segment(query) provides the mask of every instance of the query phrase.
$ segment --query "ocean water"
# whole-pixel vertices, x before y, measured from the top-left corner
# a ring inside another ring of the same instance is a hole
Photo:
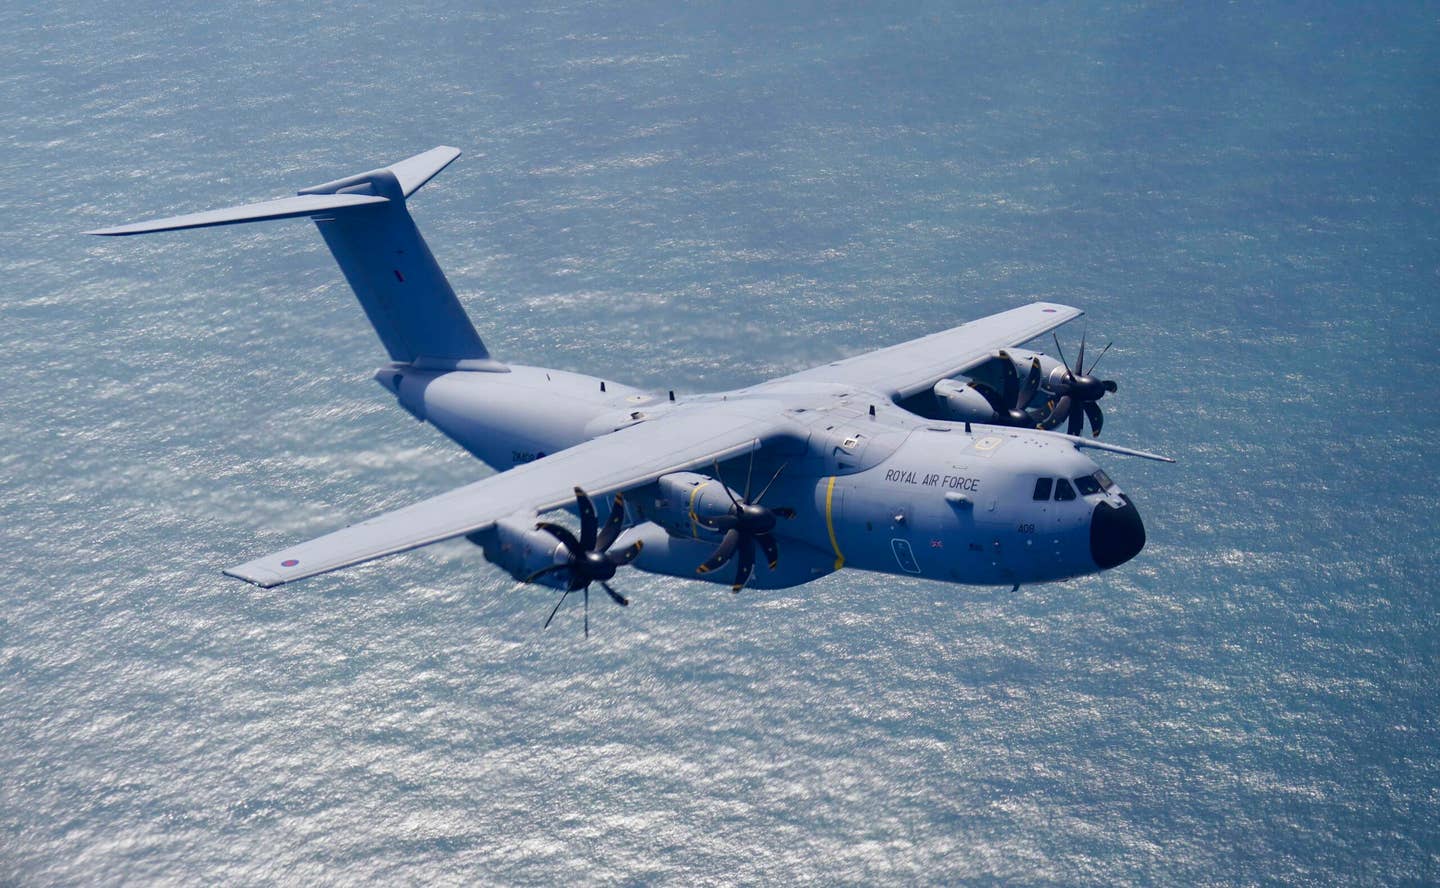
[[[745,3],[696,6],[605,2],[213,5],[78,2],[1,8],[0,342],[9,358],[0,425],[0,883],[878,884],[1413,884],[1440,881],[1440,730],[1437,726],[1437,292],[1440,288],[1440,8],[1428,4]],[[626,574],[631,609],[599,607],[587,642],[572,611],[541,633],[550,593],[517,588],[468,546],[448,544],[269,592],[221,578],[220,567],[478,478],[489,471],[393,406],[368,377],[384,356],[312,227],[297,221],[110,241],[79,236],[88,228],[275,197],[445,143],[467,154],[411,201],[414,216],[497,356],[688,392],[736,387],[1042,297],[1081,305],[1120,392],[1107,400],[1106,439],[1175,455],[1178,465],[1102,459],[1142,508],[1151,542],[1136,560],[1102,576],[1008,592],[846,572],[791,591],[734,595],[680,580]]]

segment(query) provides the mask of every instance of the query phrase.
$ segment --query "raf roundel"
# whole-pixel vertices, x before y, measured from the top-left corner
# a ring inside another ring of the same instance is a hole
[[[287,559],[281,563],[281,567],[291,568],[297,566],[300,562],[296,559]]]

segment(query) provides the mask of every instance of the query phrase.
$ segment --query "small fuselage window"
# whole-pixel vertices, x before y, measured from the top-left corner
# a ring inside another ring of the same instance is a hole
[[[1101,486],[1095,478],[1087,475],[1078,477],[1073,480],[1075,485],[1081,496],[1086,496],[1100,493]]]
[[[1077,497],[1075,491],[1068,480],[1061,478],[1056,481],[1055,492],[1055,501],[1068,501],[1073,500]]]
[[[1050,499],[1052,484],[1052,478],[1039,478],[1036,482],[1033,495],[1033,500],[1038,501],[1047,501]]]

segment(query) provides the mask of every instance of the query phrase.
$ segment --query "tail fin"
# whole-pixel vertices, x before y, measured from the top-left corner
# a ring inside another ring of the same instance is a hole
[[[87,232],[94,235],[118,236],[303,216],[312,217],[393,361],[424,367],[502,371],[508,368],[492,359],[407,211],[405,200],[461,154],[459,149],[441,146],[386,167],[301,190],[295,197]]]

